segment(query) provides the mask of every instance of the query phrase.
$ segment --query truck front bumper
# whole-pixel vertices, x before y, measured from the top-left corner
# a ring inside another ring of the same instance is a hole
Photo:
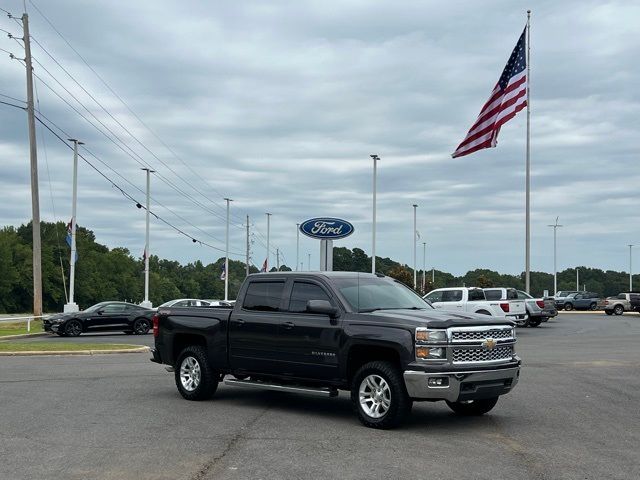
[[[408,394],[411,398],[421,400],[447,400],[452,402],[484,399],[506,394],[514,388],[519,378],[520,366],[491,370],[473,370],[432,373],[423,371],[408,370],[404,372],[404,379]]]

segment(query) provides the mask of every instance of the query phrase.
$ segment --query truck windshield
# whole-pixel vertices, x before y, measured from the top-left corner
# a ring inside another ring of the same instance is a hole
[[[359,276],[348,278],[336,278],[332,279],[336,287],[354,310],[361,313],[379,310],[400,309],[433,309],[431,305],[410,289],[399,282],[387,277],[382,278],[369,276]]]

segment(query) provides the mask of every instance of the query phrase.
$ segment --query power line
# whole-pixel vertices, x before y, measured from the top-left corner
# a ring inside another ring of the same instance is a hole
[[[146,208],[139,201],[107,176],[88,160],[83,155],[79,154],[78,157],[82,159],[86,163],[101,176],[106,180],[124,196],[140,208]],[[155,217],[155,218],[184,236],[192,240],[192,241],[219,251],[224,252],[224,249],[216,247],[208,243],[198,239],[179,228],[150,210],[149,213]],[[42,120],[39,115],[35,118],[52,134],[66,146],[70,149],[73,148],[68,143]],[[239,257],[244,257],[244,253],[234,252],[229,253]]]

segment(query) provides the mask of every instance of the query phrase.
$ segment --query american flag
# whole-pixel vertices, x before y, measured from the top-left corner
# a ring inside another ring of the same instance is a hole
[[[260,272],[265,273],[267,272],[268,264],[268,259],[269,258],[265,259],[262,267],[260,271]]]
[[[488,100],[483,107],[477,119],[467,134],[465,138],[452,155],[453,158],[466,155],[482,149],[496,147],[497,139],[501,126],[512,118],[527,105],[526,41],[526,28],[525,28]]]

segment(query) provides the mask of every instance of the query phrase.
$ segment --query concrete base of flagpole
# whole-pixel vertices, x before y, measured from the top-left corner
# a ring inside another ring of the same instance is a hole
[[[68,303],[64,305],[63,310],[64,313],[71,313],[80,311],[78,305],[74,302],[75,303]]]
[[[152,308],[152,302],[148,301],[144,301],[140,303],[140,306],[146,308]]]

